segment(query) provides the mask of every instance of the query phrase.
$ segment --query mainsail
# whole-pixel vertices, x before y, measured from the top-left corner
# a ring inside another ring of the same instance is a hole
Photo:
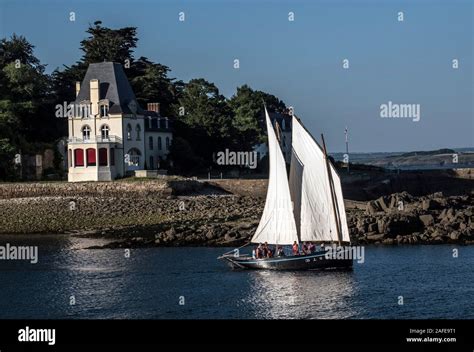
[[[285,161],[267,111],[265,108],[265,114],[268,137],[269,151],[269,177],[266,201],[261,219],[257,229],[252,239],[252,243],[260,243],[267,242],[273,244],[289,245],[298,240],[296,227],[289,187]]]
[[[255,234],[252,239],[252,243],[291,244],[296,241],[350,242],[340,178],[332,164],[327,162],[325,153],[308,132],[297,118],[293,116],[292,123],[292,152],[289,181],[287,175],[286,164],[266,108],[265,114],[268,137],[270,166],[268,187],[265,207],[259,224]]]
[[[292,154],[290,170],[290,180],[291,194],[294,205],[294,216],[300,220],[296,220],[298,236],[301,241],[339,241],[338,226],[341,230],[341,241],[350,242],[340,179],[335,169],[331,163],[329,168],[332,177],[335,196],[334,202],[337,204],[338,216],[334,212],[331,186],[324,152],[302,125],[298,119],[293,116],[292,123]]]

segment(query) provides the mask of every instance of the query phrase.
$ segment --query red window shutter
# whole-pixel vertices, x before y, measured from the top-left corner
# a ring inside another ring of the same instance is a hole
[[[115,151],[114,153],[115,149],[113,148],[111,148],[110,151],[110,165],[113,166],[115,165]]]
[[[84,153],[83,149],[75,149],[74,152],[75,162],[75,166],[84,166]]]
[[[99,151],[99,166],[107,166],[107,148],[100,148]]]
[[[94,148],[88,148],[87,151],[87,166],[95,166],[96,164],[96,152]]]

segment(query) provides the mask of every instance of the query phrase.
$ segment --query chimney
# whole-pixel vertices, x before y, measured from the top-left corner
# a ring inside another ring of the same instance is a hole
[[[158,115],[160,112],[160,103],[148,103],[147,106],[147,110],[149,111],[153,111],[157,113]]]
[[[81,86],[81,82],[80,81],[76,81],[75,86],[76,94],[76,98],[79,94]]]
[[[100,84],[98,79],[92,79],[90,82],[90,91],[91,111],[92,115],[97,115],[98,113],[98,104],[100,97],[100,89],[99,91]]]

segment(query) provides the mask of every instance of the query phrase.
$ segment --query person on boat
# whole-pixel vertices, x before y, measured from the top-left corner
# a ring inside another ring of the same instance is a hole
[[[295,240],[292,246],[292,249],[293,255],[299,255],[299,247],[297,242]]]
[[[284,251],[282,246],[277,246],[277,257],[284,257],[285,255]]]
[[[310,245],[306,242],[303,243],[302,251],[304,255],[310,254],[309,246]]]
[[[325,246],[324,242],[323,243],[322,242],[320,246],[321,250],[321,251],[325,251]]]
[[[253,250],[252,251],[252,257],[253,259],[257,259],[257,254],[258,246],[255,246]]]
[[[262,246],[263,247],[261,243],[257,246],[256,251],[256,259],[260,259],[263,258],[263,250]]]
[[[273,252],[269,246],[267,242],[265,242],[263,246],[263,257],[265,258],[269,258],[273,257]]]
[[[308,247],[309,254],[314,253],[316,249],[316,246],[311,242],[309,242]]]
[[[262,250],[262,258],[266,258],[268,254],[268,245],[266,241],[262,246],[261,248]]]

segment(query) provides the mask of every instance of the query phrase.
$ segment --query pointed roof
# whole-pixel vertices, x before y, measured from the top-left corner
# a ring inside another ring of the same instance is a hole
[[[74,103],[78,104],[82,101],[90,101],[90,81],[94,79],[98,79],[100,84],[100,99],[109,99],[109,113],[132,113],[128,105],[130,102],[134,101],[138,107],[136,112],[142,114],[143,111],[138,104],[134,93],[122,66],[121,64],[112,62],[102,62],[100,63],[93,63],[89,65],[85,76],[81,84],[81,87],[78,95]]]

